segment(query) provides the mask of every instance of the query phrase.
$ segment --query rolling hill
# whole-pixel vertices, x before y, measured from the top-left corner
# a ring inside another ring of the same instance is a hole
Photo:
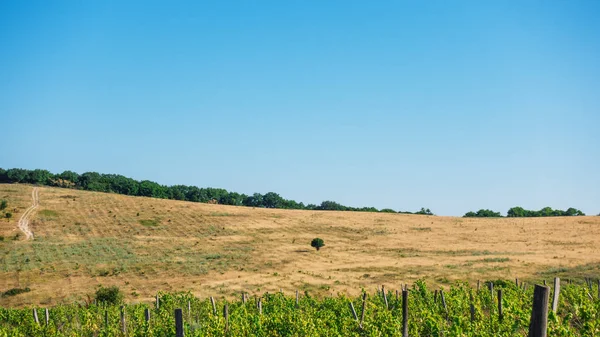
[[[422,278],[431,284],[446,285],[456,280],[471,281],[515,277],[531,281],[558,276],[572,278],[600,276],[600,217],[505,218],[489,219],[379,213],[267,209],[206,204],[38,186],[39,206],[30,212],[28,227],[33,233],[33,239],[27,239],[18,226],[19,219],[31,205],[34,185],[0,184],[0,198],[9,201],[7,210],[13,213],[12,219],[0,219],[0,291],[29,287],[31,291],[16,296],[0,297],[0,305],[21,306],[33,304],[49,305],[80,300],[93,293],[99,285],[118,285],[130,302],[149,300],[159,291],[191,291],[198,296],[237,296],[241,290],[252,294],[282,289],[287,292],[298,290],[320,295],[342,292],[358,293],[361,287],[372,288],[383,284],[392,289]],[[324,238],[325,246],[318,252],[309,245],[314,237]]]

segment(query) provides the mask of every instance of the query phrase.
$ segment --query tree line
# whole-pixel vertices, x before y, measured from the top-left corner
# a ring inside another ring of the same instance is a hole
[[[353,211],[434,215],[429,208],[421,208],[418,212],[396,211],[390,208],[378,209],[374,207],[355,207],[345,206],[333,201],[323,201],[320,205],[302,203],[287,199],[274,192],[269,192],[265,194],[255,193],[251,195],[228,191],[221,188],[201,188],[194,186],[181,185],[165,186],[149,180],[140,181],[117,174],[103,174],[95,172],[86,172],[81,174],[71,171],[65,171],[59,174],[54,174],[46,170],[39,169],[31,170],[17,168],[5,169],[0,168],[0,183],[27,183],[32,184],[120,194],[134,196],[140,196],[187,201],[251,207],[287,209],[316,210]]]
[[[580,210],[571,207],[566,210],[553,209],[550,207],[545,207],[538,211],[532,210],[527,210],[521,207],[516,206],[509,209],[507,213],[507,217],[541,217],[564,216],[585,216],[585,214]],[[481,209],[475,213],[471,211],[466,213],[463,217],[503,217],[500,212],[495,212],[491,210],[487,209]]]

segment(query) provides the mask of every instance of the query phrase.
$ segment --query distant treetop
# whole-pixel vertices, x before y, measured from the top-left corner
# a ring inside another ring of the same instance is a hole
[[[563,216],[584,216],[585,214],[581,211],[577,209],[573,208],[569,208],[565,211],[556,209],[556,210],[549,207],[546,207],[538,211],[526,210],[521,207],[514,207],[509,209],[507,213],[507,217],[540,217]],[[486,209],[481,209],[476,212],[468,212],[462,217],[502,217],[501,213]]]

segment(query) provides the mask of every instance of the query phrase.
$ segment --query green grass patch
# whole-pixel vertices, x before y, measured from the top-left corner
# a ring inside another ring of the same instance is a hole
[[[235,216],[235,214],[224,212],[214,212],[210,213],[210,216],[220,217],[224,217]]]
[[[409,229],[417,231],[425,231],[427,232],[432,231],[432,228],[430,227],[412,227]]]
[[[142,225],[148,227],[152,227],[159,226],[160,224],[158,220],[156,219],[141,219],[137,221]]]
[[[27,287],[25,288],[13,288],[8,290],[3,293],[2,292],[2,297],[16,296],[17,295],[23,293],[29,292],[30,290],[31,289]]]
[[[55,218],[59,216],[59,213],[55,211],[51,210],[43,209],[45,210],[40,210],[38,214],[39,214],[39,216],[47,218]]]
[[[494,258],[485,258],[481,260],[484,262],[506,262],[510,260],[509,258],[496,257]]]

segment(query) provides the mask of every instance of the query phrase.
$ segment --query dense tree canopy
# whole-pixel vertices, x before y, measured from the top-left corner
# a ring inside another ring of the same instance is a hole
[[[573,208],[569,208],[565,211],[561,210],[555,210],[550,207],[545,207],[538,211],[527,210],[521,207],[514,207],[509,209],[507,213],[507,217],[540,217],[563,216],[584,216],[585,214],[581,211],[577,209]],[[487,209],[481,209],[476,212],[467,212],[463,217],[503,217],[499,212],[495,212],[491,210]]]
[[[487,209],[480,209],[479,211],[475,212],[468,212],[463,216],[466,217],[502,217],[501,213],[499,212],[495,212],[491,210]]]
[[[360,208],[345,206],[333,201],[324,201],[318,205],[311,204],[305,205],[304,203],[286,199],[274,192],[269,192],[265,194],[256,193],[249,195],[232,192],[219,188],[201,188],[194,186],[179,185],[165,186],[149,180],[138,181],[121,175],[113,174],[102,174],[95,172],[86,172],[81,175],[72,171],[65,171],[59,174],[53,174],[46,170],[28,170],[15,168],[7,170],[0,168],[0,183],[27,183],[102,192],[115,193],[134,196],[140,196],[207,203],[215,201],[220,204],[252,207],[292,209],[347,211],[376,212],[397,213],[392,209],[388,208],[380,210],[374,207],[364,207]],[[434,215],[429,209],[423,208],[414,214]],[[411,212],[397,212],[412,214]]]
[[[514,207],[509,209],[507,213],[507,217],[538,217],[561,216],[584,216],[585,214],[581,211],[572,207],[567,209],[566,211],[556,209],[556,210],[549,207],[545,207],[538,211],[528,210],[524,209],[521,207]]]

